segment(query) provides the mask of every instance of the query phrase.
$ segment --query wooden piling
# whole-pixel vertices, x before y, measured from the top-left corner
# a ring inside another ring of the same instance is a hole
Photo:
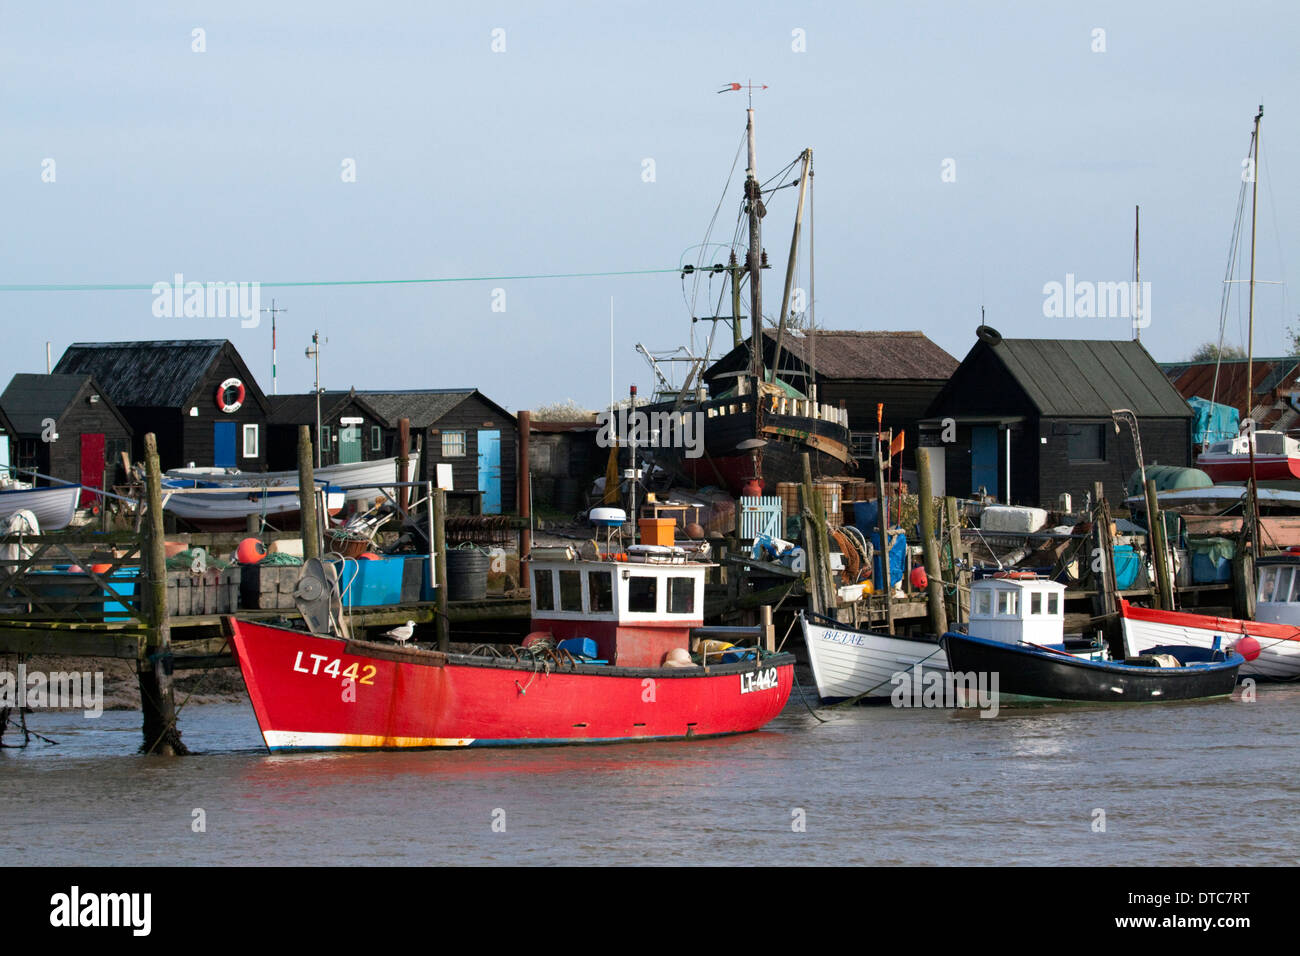
[[[951,622],[960,624],[965,618],[963,597],[964,573],[959,570],[962,544],[958,500],[954,497],[948,496],[944,498],[945,519],[947,526],[949,553],[949,559],[945,572],[945,580],[949,582],[951,593],[948,599],[948,615]]]
[[[145,435],[147,515],[147,589],[143,608],[147,626],[143,659],[137,665],[143,715],[143,752],[171,756],[189,753],[177,728],[172,673],[173,661],[170,640],[170,625],[166,595],[166,560],[162,503],[161,469],[154,432]]]
[[[940,548],[936,533],[934,517],[934,502],[929,448],[919,447],[916,452],[917,459],[919,524],[926,573],[928,580],[928,622],[933,634],[942,635],[948,632],[948,622],[941,579]]]
[[[775,652],[775,630],[773,622],[773,607],[766,603],[759,608],[759,617],[761,630],[760,645],[764,651]]]
[[[410,471],[409,467],[410,455],[410,425],[409,418],[403,417],[398,420],[398,439],[397,480],[399,484],[396,497],[399,512],[403,515],[408,514],[408,489],[404,484],[409,481]]]
[[[1122,623],[1119,619],[1119,600],[1114,559],[1114,548],[1111,530],[1112,521],[1109,507],[1104,496],[1104,484],[1095,481],[1093,517],[1097,546],[1093,556],[1092,568],[1096,590],[1096,612],[1113,657],[1123,659],[1126,655],[1123,638]]]
[[[444,653],[450,650],[449,608],[447,590],[447,549],[445,527],[446,505],[446,493],[444,489],[433,488],[430,481],[430,501],[433,517],[433,544],[435,556],[436,580],[436,597],[438,609],[436,624],[438,639],[438,649]]]
[[[1175,610],[1173,584],[1171,577],[1164,522],[1158,504],[1155,481],[1149,478],[1145,483],[1145,491],[1147,511],[1149,548],[1156,576],[1155,606],[1159,609],[1168,610]]]
[[[527,410],[520,410],[517,416],[519,443],[519,467],[517,473],[517,493],[519,516],[526,521],[519,531],[519,585],[526,590],[531,588],[531,577],[528,572],[526,563],[531,552],[531,502],[530,434],[531,428],[531,412]]]
[[[892,603],[892,583],[890,579],[890,562],[886,495],[887,491],[884,480],[882,456],[883,452],[881,437],[878,432],[875,437],[874,448],[875,479],[878,509],[878,531],[881,543],[880,548],[881,566],[883,579],[875,582],[876,588],[883,591],[886,616],[886,629],[889,634],[894,634],[894,619]]]
[[[321,553],[319,531],[316,510],[315,484],[312,460],[311,430],[309,426],[300,426],[298,450],[300,517],[300,534],[303,546],[303,555],[304,561],[320,557]]]
[[[829,559],[829,541],[822,497],[813,484],[810,459],[808,452],[801,455],[803,480],[800,488],[801,510],[804,514],[804,546],[807,559],[810,585],[809,594],[810,609],[815,613],[833,617],[837,616],[838,596],[830,580]]]

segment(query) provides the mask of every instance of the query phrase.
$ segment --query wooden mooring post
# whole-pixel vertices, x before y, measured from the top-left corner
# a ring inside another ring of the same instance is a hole
[[[1148,479],[1145,484],[1149,539],[1148,544],[1156,576],[1157,585],[1155,606],[1159,609],[1168,610],[1175,610],[1173,584],[1166,540],[1166,528],[1158,504],[1156,485],[1154,479]]]
[[[532,545],[531,518],[531,476],[530,451],[531,412],[527,410],[520,410],[517,416],[519,443],[519,466],[517,474],[517,495],[519,514],[524,521],[519,531],[519,586],[525,589],[531,589],[531,579],[527,565]]]
[[[312,449],[310,427],[303,424],[299,431],[298,455],[300,516],[301,538],[303,546],[303,561],[321,557],[320,538],[316,510],[315,482],[312,461]]]
[[[928,605],[928,622],[932,633],[940,636],[948,632],[948,622],[941,579],[940,548],[936,533],[934,517],[934,502],[929,448],[921,447],[916,451],[917,459],[919,523],[927,579]]]
[[[431,481],[429,487],[430,506],[432,510],[433,536],[433,545],[435,558],[437,611],[436,624],[439,651],[446,653],[450,648],[450,632],[449,601],[447,591],[447,547],[445,526],[446,508],[446,490],[434,487]]]
[[[880,548],[882,579],[875,582],[876,586],[883,590],[887,632],[892,635],[895,631],[892,598],[893,585],[890,569],[890,548],[888,535],[887,492],[883,475],[883,448],[880,432],[875,435],[874,447],[875,480],[878,508],[878,526],[881,543]]]
[[[949,559],[945,572],[945,578],[952,590],[948,602],[948,615],[951,622],[960,624],[965,618],[966,603],[963,599],[963,589],[967,584],[968,573],[959,571],[959,563],[961,559],[962,544],[959,507],[956,497],[949,496],[944,498],[945,520],[947,524]]]
[[[143,657],[137,665],[143,717],[143,753],[173,756],[188,753],[177,726],[172,674],[173,666],[166,587],[167,582],[160,464],[155,434],[149,432],[145,437],[147,516],[147,594],[145,605],[147,628]]]
[[[1109,507],[1104,496],[1104,486],[1102,482],[1095,482],[1093,518],[1096,536],[1097,548],[1093,556],[1092,567],[1096,591],[1096,616],[1100,619],[1103,632],[1113,656],[1122,659],[1126,656],[1124,645],[1122,623],[1119,618],[1119,601],[1111,527],[1112,521]]]

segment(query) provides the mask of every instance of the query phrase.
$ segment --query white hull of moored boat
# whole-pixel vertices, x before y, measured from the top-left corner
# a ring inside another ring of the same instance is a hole
[[[923,674],[932,671],[946,674],[949,668],[945,652],[937,641],[903,638],[846,628],[837,628],[818,624],[801,617],[805,642],[819,695],[823,701],[835,701],[864,696],[870,698],[889,698],[898,682],[896,675],[904,675],[911,686],[913,668],[919,665]]]
[[[1131,606],[1125,601],[1122,607],[1124,637],[1128,654],[1135,655],[1157,646],[1184,644],[1211,649],[1217,640],[1220,647],[1227,649],[1242,637],[1249,636],[1258,641],[1261,650],[1257,658],[1242,665],[1239,672],[1241,676],[1283,681],[1300,679],[1300,628],[1291,625],[1213,617],[1182,612],[1166,612]]]
[[[59,530],[67,527],[73,521],[81,491],[81,485],[61,485],[60,486],[11,489],[0,491],[0,521],[4,521],[19,510],[28,510],[35,514],[42,531]]]
[[[396,457],[376,460],[332,465],[315,470],[314,477],[331,485],[343,489],[347,501],[370,501],[383,495],[382,489],[396,481]],[[190,480],[203,484],[257,487],[298,486],[298,471],[263,472],[231,472],[225,469],[186,468],[168,470],[167,478]],[[414,461],[409,467],[414,472]]]

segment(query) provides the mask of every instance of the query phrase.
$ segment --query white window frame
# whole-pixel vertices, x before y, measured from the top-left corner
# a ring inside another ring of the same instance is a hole
[[[378,452],[382,450],[382,431],[380,425],[373,425],[371,428],[371,448],[372,452]]]
[[[458,457],[466,457],[467,453],[467,432],[463,430],[444,430],[441,434],[441,456],[445,458]],[[449,450],[448,442],[448,438],[453,436],[459,436],[459,451]]]
[[[259,426],[256,424],[244,424],[242,427],[242,458],[255,458],[259,457],[260,442]],[[250,449],[250,436],[251,438],[251,452]]]

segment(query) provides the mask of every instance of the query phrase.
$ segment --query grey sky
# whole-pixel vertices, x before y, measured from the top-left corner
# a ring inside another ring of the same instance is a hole
[[[1300,7],[1285,3],[893,4],[634,3],[556,4],[331,3],[5,4],[0,9],[0,284],[193,281],[279,281],[480,276],[670,268],[705,233],[744,128],[743,95],[714,93],[730,80],[758,82],[759,175],[765,180],[810,145],[816,154],[817,321],[835,329],[921,329],[959,358],[971,346],[982,302],[990,323],[1009,336],[1127,338],[1124,319],[1044,320],[1042,285],[1066,279],[1121,282],[1131,276],[1134,203],[1142,204],[1142,279],[1152,282],[1151,323],[1142,338],[1158,360],[1184,359],[1198,342],[1216,337],[1221,280],[1253,114],[1264,103],[1258,278],[1294,279],[1300,154],[1296,104]],[[669,349],[692,334],[679,278],[667,275],[401,286],[262,289],[289,310],[280,327],[280,391],[309,390],[313,366],[302,354],[314,328],[329,338],[321,363],[326,387],[476,387],[514,410],[570,397],[593,407],[609,394],[609,298],[616,300],[616,389],[653,383],[633,343]],[[58,355],[73,340],[229,337],[270,391],[270,324],[244,330],[237,319],[154,318],[149,291],[0,293],[5,339],[0,377],[44,369],[44,342]],[[1256,353],[1277,354],[1300,307],[1284,286],[1258,289]],[[793,189],[773,200],[764,243],[775,265],[766,284],[767,312],[777,311],[794,198]],[[739,170],[713,238],[729,239],[739,197]],[[1228,338],[1239,341],[1245,313],[1233,309]],[[506,289],[506,312],[492,312],[493,288]],[[955,159],[956,183],[940,181],[944,159]],[[205,30],[206,52],[192,53],[192,29]],[[1106,52],[1092,53],[1094,27],[1105,29]],[[341,181],[342,162],[355,159],[356,183]],[[493,29],[505,29],[505,53],[491,51]],[[55,159],[56,182],[42,182],[44,159]],[[642,181],[644,159],[655,160],[655,182]],[[793,31],[804,30],[806,52],[792,51]]]

